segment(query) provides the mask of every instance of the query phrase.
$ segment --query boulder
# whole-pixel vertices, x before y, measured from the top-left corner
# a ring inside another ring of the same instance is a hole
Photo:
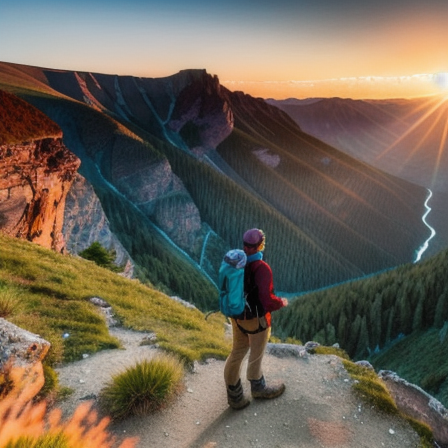
[[[44,383],[44,378],[42,362],[50,348],[50,343],[39,336],[22,329],[0,317],[0,373],[5,381],[3,383],[6,388],[12,390],[0,390],[1,393],[9,392],[8,399],[12,400],[15,405],[21,405],[30,401],[40,390]]]

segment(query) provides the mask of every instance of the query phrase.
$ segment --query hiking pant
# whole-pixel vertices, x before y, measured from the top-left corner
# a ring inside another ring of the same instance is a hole
[[[246,376],[248,380],[259,380],[263,374],[261,365],[266,346],[271,333],[271,328],[269,327],[265,330],[255,334],[247,334],[242,332],[238,327],[234,319],[231,319],[233,334],[233,346],[230,354],[226,361],[224,369],[224,378],[226,386],[232,385],[236,385],[240,377],[241,373],[242,363],[247,353],[249,353]]]

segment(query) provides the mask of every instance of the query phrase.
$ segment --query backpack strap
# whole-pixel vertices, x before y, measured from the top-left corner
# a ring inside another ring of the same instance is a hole
[[[263,262],[260,260],[258,260],[253,262],[246,266],[245,270],[244,289],[245,287],[246,301],[248,310],[252,317],[262,317],[266,314],[263,306],[260,300],[259,300],[257,287],[254,280],[255,274]]]

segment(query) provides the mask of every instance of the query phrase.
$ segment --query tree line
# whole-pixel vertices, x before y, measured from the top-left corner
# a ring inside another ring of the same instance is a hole
[[[383,348],[401,336],[434,327],[441,328],[448,319],[448,249],[427,260],[414,264],[405,264],[379,274],[299,296],[294,299],[290,306],[276,313],[274,322],[283,337],[291,336],[303,341],[314,340],[327,345],[337,343],[352,357],[357,359],[370,355]]]

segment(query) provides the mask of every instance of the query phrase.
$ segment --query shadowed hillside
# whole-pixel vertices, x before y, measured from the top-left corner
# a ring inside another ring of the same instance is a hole
[[[186,70],[166,78],[154,79],[41,69],[2,63],[0,73],[1,88],[14,91],[45,113],[62,128],[66,145],[81,159],[80,173],[92,184],[111,223],[111,227],[137,265],[136,271],[145,279],[204,308],[215,307],[217,270],[224,252],[231,247],[239,247],[242,233],[249,227],[262,227],[267,233],[266,259],[272,264],[277,290],[294,292],[319,288],[412,261],[418,249],[428,237],[429,231],[421,220],[427,194],[426,190],[381,172],[351,158],[305,133],[281,110],[240,92],[232,93],[220,85],[218,79],[202,70]],[[188,278],[198,279],[194,288]],[[178,259],[177,267],[169,265]]]

